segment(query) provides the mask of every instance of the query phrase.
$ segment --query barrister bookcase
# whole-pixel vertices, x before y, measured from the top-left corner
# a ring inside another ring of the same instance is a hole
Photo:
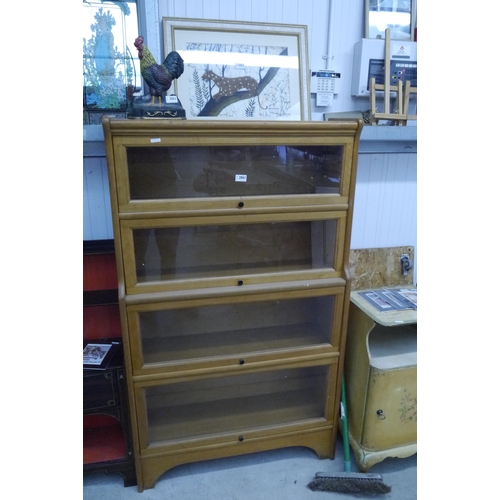
[[[229,121],[123,120],[105,116],[103,123],[108,163],[119,289],[119,299],[138,487],[139,491],[153,487],[162,474],[176,465],[291,446],[304,446],[313,449],[320,458],[333,458],[350,292],[348,263],[358,144],[363,122],[355,120],[320,122],[247,122]]]

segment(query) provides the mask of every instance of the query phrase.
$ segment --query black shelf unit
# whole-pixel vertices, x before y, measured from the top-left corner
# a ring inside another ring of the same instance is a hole
[[[84,348],[87,343],[118,343],[119,347],[114,354],[105,369],[83,369],[83,416],[106,416],[113,417],[119,424],[123,437],[125,453],[123,457],[83,463],[83,473],[88,474],[98,472],[104,472],[108,474],[120,474],[124,480],[124,487],[137,485],[130,425],[126,382],[126,378],[121,339],[101,337],[97,339],[88,339],[83,342]],[[112,305],[118,303],[118,289],[108,289],[106,290],[88,290],[83,292],[83,307]],[[114,240],[83,241],[83,255],[107,254],[114,253]],[[102,439],[116,439],[116,432],[106,435],[106,429],[101,429],[84,428],[84,436],[83,445],[102,435]],[[106,455],[106,444],[103,440],[103,456]]]

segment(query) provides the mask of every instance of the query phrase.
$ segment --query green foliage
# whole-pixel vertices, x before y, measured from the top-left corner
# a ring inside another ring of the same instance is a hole
[[[193,81],[195,89],[195,94],[196,106],[201,110],[205,104],[205,100],[203,96],[203,92],[201,82],[199,75],[199,74],[196,68],[194,68],[193,73]]]
[[[194,88],[194,98],[195,99],[191,98],[191,108],[196,107],[198,111],[195,114],[199,113],[211,99],[210,88],[210,83],[202,79],[198,70],[196,66],[192,64],[193,70],[192,77],[192,81]]]
[[[254,115],[255,110],[256,106],[256,100],[255,98],[251,98],[246,108],[245,109],[245,115],[248,117],[253,117]]]

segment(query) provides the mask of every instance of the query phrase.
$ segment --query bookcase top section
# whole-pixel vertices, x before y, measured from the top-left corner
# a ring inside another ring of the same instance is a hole
[[[335,136],[359,136],[363,125],[362,120],[352,119],[347,119],[324,122],[314,121],[251,121],[206,120],[179,120],[157,119],[121,119],[105,116],[102,121],[104,130],[111,132],[113,136],[122,135],[148,135],[153,132],[160,133],[165,132],[176,135],[188,134],[193,137],[199,134],[204,136],[226,134],[230,136],[254,135],[263,136],[286,134],[288,136],[297,134],[302,137],[313,136],[317,134],[327,134]]]

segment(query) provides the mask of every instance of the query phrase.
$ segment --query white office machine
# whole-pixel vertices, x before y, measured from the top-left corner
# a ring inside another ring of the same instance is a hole
[[[384,84],[385,66],[385,39],[370,39],[364,38],[354,45],[353,72],[351,95],[358,97],[370,97],[369,81],[371,77],[375,77],[375,84]],[[397,40],[390,40],[390,85],[397,85],[398,81],[402,81],[403,84],[409,80],[412,87],[417,87],[417,42]]]

